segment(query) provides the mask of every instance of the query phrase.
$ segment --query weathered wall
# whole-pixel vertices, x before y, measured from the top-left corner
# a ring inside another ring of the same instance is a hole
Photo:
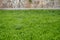
[[[32,0],[32,2],[29,2],[29,0],[0,0],[0,8],[60,8],[60,0]]]

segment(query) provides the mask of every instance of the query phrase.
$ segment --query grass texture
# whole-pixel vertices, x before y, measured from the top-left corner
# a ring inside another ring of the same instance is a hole
[[[60,10],[0,10],[0,40],[60,40]]]

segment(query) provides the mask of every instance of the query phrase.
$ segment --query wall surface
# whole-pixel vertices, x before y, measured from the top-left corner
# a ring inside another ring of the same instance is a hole
[[[0,8],[60,8],[60,0],[30,0],[33,2],[31,2],[28,0],[0,0]]]

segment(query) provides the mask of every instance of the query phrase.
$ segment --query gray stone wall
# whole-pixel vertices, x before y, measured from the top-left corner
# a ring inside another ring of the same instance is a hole
[[[60,0],[32,0],[32,2],[29,2],[29,0],[0,0],[0,8],[60,8]]]

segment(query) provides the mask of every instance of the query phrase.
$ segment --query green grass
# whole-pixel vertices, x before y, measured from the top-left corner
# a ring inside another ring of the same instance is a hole
[[[0,40],[60,40],[60,10],[0,10]]]

